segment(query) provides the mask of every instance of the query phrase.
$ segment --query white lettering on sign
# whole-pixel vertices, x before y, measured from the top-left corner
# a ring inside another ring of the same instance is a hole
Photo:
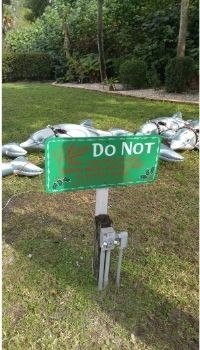
[[[129,147],[126,142],[123,142],[122,145],[122,153],[120,154],[124,155],[124,149],[126,149],[126,152],[129,154],[127,155],[131,155],[132,151],[132,142],[130,142]]]
[[[145,143],[146,146],[147,144],[147,153],[148,155],[151,151],[151,149],[152,145],[156,144],[153,142],[149,143]]]
[[[133,153],[136,154],[141,154],[142,153],[144,149],[144,145],[140,143],[138,143],[134,145],[133,148]]]
[[[122,157],[125,153],[125,151],[128,155],[135,154],[141,154],[144,150],[144,144],[146,147],[147,145],[147,153],[148,155],[151,151],[151,147],[156,143],[144,143],[146,144],[137,143],[133,145],[131,141],[129,144],[129,145],[125,142],[123,142],[122,145],[122,151],[121,153]]]
[[[145,152],[148,154],[152,153],[151,152],[152,146],[156,144],[153,142],[146,143],[142,144],[143,143],[137,143],[133,144],[133,142],[130,142],[129,144],[126,142],[122,142],[121,156],[122,155],[123,156],[126,154],[130,155],[135,154],[140,154],[144,152]],[[101,143],[94,143],[92,144],[93,148],[93,157],[98,157],[102,155],[103,154],[110,157],[114,155],[116,152],[116,148],[115,146],[111,144],[104,147]]]
[[[104,149],[102,144],[97,143],[93,143],[95,144],[92,144],[93,148],[93,157],[97,157],[101,155],[102,154]]]
[[[106,156],[113,156],[116,152],[116,147],[113,145],[108,145],[105,147],[105,151],[103,145],[99,143],[95,143],[91,146],[93,146],[93,157],[98,157],[104,153],[105,153]]]
[[[113,145],[109,145],[105,147],[105,153],[107,156],[111,156],[115,154],[116,152],[116,147]],[[110,152],[109,154],[110,151],[108,151],[111,147],[111,154]]]

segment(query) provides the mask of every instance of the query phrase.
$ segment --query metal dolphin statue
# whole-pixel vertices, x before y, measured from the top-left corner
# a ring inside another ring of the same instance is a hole
[[[107,131],[104,131],[99,129],[95,129],[92,125],[92,121],[90,119],[83,121],[80,125],[72,124],[60,124],[52,126],[49,125],[47,128],[38,131],[31,135],[29,139],[23,143],[19,145],[27,149],[35,149],[44,150],[44,142],[46,138],[51,136],[54,137],[87,137],[110,136],[121,136],[134,135],[132,132],[125,130],[117,128],[112,128]],[[161,148],[160,158],[164,160],[171,161],[182,161],[184,158],[166,146],[162,145]]]
[[[182,119],[182,114],[181,112],[177,112],[171,117],[159,117],[148,121],[148,122],[141,126],[136,135],[147,135],[158,134],[163,135],[161,134],[169,130],[173,131],[173,132],[178,130],[178,129],[187,125],[187,122]]]
[[[160,150],[160,159],[161,159],[165,161],[174,162],[179,162],[184,160],[184,157],[178,153],[171,149],[167,146],[161,143]]]
[[[44,150],[44,143],[46,138],[51,137],[61,136],[72,137],[81,137],[94,136],[98,136],[94,129],[91,126],[92,132],[88,129],[91,125],[90,120],[86,120],[79,125],[75,124],[60,124],[52,126],[49,126],[36,132],[32,134],[28,140],[20,144],[20,146],[26,149]]]
[[[49,128],[44,128],[32,134],[28,140],[24,142],[23,142],[19,145],[24,148],[30,150],[28,149],[39,150],[44,150],[44,143],[45,139],[51,136],[55,136],[54,135],[53,131]]]
[[[20,146],[26,149],[44,150],[44,143],[46,138],[51,137],[94,137],[100,136],[129,135],[134,134],[125,130],[119,129],[110,129],[109,131],[105,131],[93,128],[91,120],[84,120],[80,125],[74,124],[61,124],[50,126],[50,125],[46,128],[38,131],[31,135],[28,140],[20,144]]]
[[[11,162],[9,163],[1,163],[2,171],[2,175],[3,177],[9,175],[13,174],[14,169],[13,168]]]
[[[43,173],[43,169],[42,169],[39,167],[28,161],[26,157],[21,156],[19,157],[18,157],[9,163],[2,163],[2,176],[10,175],[11,174],[27,176],[34,176],[39,175]]]
[[[172,130],[165,130],[167,131],[163,131],[160,135],[165,142],[169,144],[170,144],[170,143],[174,137],[176,133],[176,131]]]
[[[161,144],[160,151],[160,159],[168,161],[172,161],[175,162],[179,161],[183,161],[184,159],[181,155],[172,150],[168,147],[163,144]],[[96,136],[121,136],[134,135],[133,133],[122,129],[113,128],[108,131],[104,131],[96,129],[94,129],[97,134]],[[66,132],[62,132],[62,130],[56,130],[55,128],[54,132],[55,132],[59,138],[59,136],[63,136],[70,137],[64,133]]]
[[[10,144],[3,145],[2,148],[2,155],[5,156],[12,157],[14,158],[19,156],[23,156],[27,154],[27,151],[20,146],[19,144],[15,143],[8,143]]]
[[[94,127],[87,127],[85,131],[84,129],[84,135],[80,135],[80,133],[78,129],[74,130],[74,132],[73,136],[72,136],[72,132],[67,132],[63,129],[57,129],[57,127],[55,126],[50,126],[54,133],[57,137],[88,137],[86,136],[92,137],[111,136],[122,136],[133,135],[133,133],[122,129],[114,128],[110,129],[107,131],[102,130],[93,128]]]
[[[200,120],[188,120],[187,123],[188,121],[188,126],[198,131],[200,130]]]
[[[125,129],[111,128],[110,130],[109,128],[109,132],[113,135],[111,136],[130,136],[135,134],[129,131],[123,130]]]
[[[195,148],[199,148],[199,132],[196,130],[192,128],[187,127],[183,127],[177,131],[170,144],[170,148],[173,150],[191,150]]]

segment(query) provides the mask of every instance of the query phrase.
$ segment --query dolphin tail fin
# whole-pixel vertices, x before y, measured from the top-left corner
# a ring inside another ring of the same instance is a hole
[[[88,127],[92,127],[92,120],[90,119],[85,119],[87,120],[83,120],[80,124],[81,126]]]

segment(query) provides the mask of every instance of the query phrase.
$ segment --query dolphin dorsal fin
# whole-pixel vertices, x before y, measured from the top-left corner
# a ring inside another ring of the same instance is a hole
[[[87,127],[92,127],[92,120],[91,119],[87,119],[83,121],[79,124],[82,126]]]
[[[176,113],[172,115],[172,118],[176,118],[181,119],[183,118],[182,113],[180,111],[176,112]]]

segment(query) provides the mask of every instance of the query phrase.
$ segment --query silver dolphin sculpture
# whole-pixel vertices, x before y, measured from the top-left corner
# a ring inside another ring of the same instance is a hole
[[[181,161],[185,159],[180,155],[172,150],[168,147],[162,144],[161,143],[160,152],[160,159],[168,161]],[[124,129],[112,128],[113,129],[109,129],[109,131],[104,131],[96,129],[94,129],[94,130],[96,134],[95,136],[123,136],[134,135],[133,133],[125,130]],[[69,137],[68,135],[62,134],[61,130],[54,130],[55,133],[57,133],[57,136],[64,136]],[[91,126],[89,129],[91,130]]]
[[[70,137],[81,137],[94,136],[98,136],[94,129],[92,128],[90,119],[85,121],[83,121],[80,125],[74,124],[58,124],[53,126],[49,126],[36,132],[32,134],[28,140],[20,144],[20,146],[26,149],[44,150],[44,143],[46,139],[46,138],[51,137],[61,136]],[[91,132],[90,130],[89,128],[91,128]]]
[[[187,125],[187,122],[182,119],[182,114],[181,112],[177,112],[171,117],[159,117],[148,121],[148,122],[141,126],[136,135],[147,135],[158,134],[163,135],[161,134],[169,130],[173,131],[177,131],[178,129]],[[167,139],[167,134],[166,137]]]
[[[19,144],[15,143],[8,143],[10,144],[3,145],[2,148],[2,155],[5,156],[12,157],[14,158],[19,156],[23,156],[27,154],[27,151],[22,148]]]
[[[10,175],[11,174],[27,176],[34,176],[39,175],[43,173],[43,169],[42,169],[39,167],[28,161],[28,159],[22,156],[21,156],[19,157],[18,157],[9,163],[2,163],[2,176]]]
[[[60,129],[56,129],[58,128],[51,126],[53,127],[51,127],[57,137],[92,137],[111,136],[122,136],[133,135],[133,133],[122,129],[114,128],[110,129],[107,131],[102,130],[93,128],[94,127],[87,127],[86,130],[85,129],[83,133],[81,130],[81,136],[78,129],[75,129],[74,132],[70,130],[70,132],[65,132],[67,131]]]
[[[176,133],[170,144],[170,148],[173,150],[191,150],[195,148],[199,148],[199,132],[196,130],[191,128],[185,127],[180,129],[176,132]]]
[[[13,174],[14,169],[13,168],[11,162],[7,163],[1,163],[2,171],[2,175],[3,177],[9,175]]]
[[[176,131],[172,130],[165,130],[167,131],[162,131],[164,132],[160,133],[160,135],[164,141],[166,141],[169,145],[170,143],[174,137],[176,133]]]
[[[40,150],[44,150],[44,143],[45,139],[51,136],[55,136],[54,135],[53,131],[49,128],[44,128],[32,134],[29,139],[24,142],[21,143],[20,146],[26,149]]]
[[[190,121],[186,121],[188,122],[188,126],[198,131],[200,130],[200,120],[188,120]]]
[[[130,136],[135,134],[129,131],[123,130],[125,129],[112,128],[107,132],[109,132],[113,135],[111,136]]]
[[[163,144],[161,144],[160,149],[160,159],[161,159],[165,161],[174,162],[179,162],[184,160],[184,157],[173,150],[171,149],[167,146]]]
[[[110,136],[120,136],[135,135],[131,132],[123,129],[116,128],[112,128],[107,131],[104,131],[99,129],[95,129],[92,125],[92,121],[90,119],[83,121],[80,125],[74,124],[60,124],[52,126],[49,125],[47,128],[38,131],[31,135],[29,139],[23,143],[19,145],[27,149],[35,149],[44,150],[44,142],[46,138],[51,136],[54,137],[87,137]],[[165,145],[161,145],[160,158],[164,160],[171,161],[181,161],[185,158],[173,151]],[[142,132],[140,135],[144,135]]]
[[[50,125],[46,128],[38,131],[31,135],[28,140],[20,144],[20,146],[26,149],[44,150],[44,143],[46,138],[51,137],[95,137],[99,136],[130,135],[134,134],[128,131],[120,129],[110,129],[109,131],[105,131],[93,128],[91,119],[83,121],[80,125],[74,124],[59,124],[51,126]]]

